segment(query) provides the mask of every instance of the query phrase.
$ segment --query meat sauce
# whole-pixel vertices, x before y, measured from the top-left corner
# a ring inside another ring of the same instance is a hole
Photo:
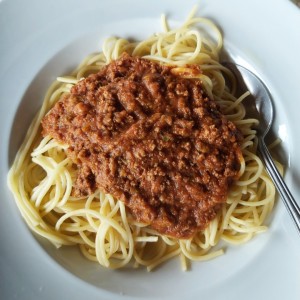
[[[178,75],[174,66],[167,66],[148,60],[123,54],[119,59],[110,63],[98,72],[89,76],[72,87],[71,92],[61,98],[42,120],[43,136],[49,135],[60,142],[68,145],[68,155],[78,167],[78,174],[73,189],[73,194],[77,196],[88,195],[98,188],[124,202],[128,210],[137,221],[146,223],[162,234],[178,238],[190,238],[198,231],[205,228],[214,217],[226,199],[229,187],[238,176],[241,157],[240,143],[242,138],[241,134],[233,123],[227,120],[216,103],[206,95],[200,80],[183,78]],[[198,74],[202,71],[197,67],[190,67],[193,72]]]

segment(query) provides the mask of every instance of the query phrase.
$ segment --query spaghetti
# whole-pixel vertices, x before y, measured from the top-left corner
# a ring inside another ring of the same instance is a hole
[[[231,72],[219,63],[219,54],[223,46],[222,37],[216,26],[208,19],[195,17],[193,11],[182,26],[176,30],[170,29],[165,17],[162,18],[164,32],[155,34],[142,42],[130,42],[124,39],[110,38],[105,41],[102,52],[88,56],[70,76],[58,77],[49,89],[39,112],[34,119],[21,146],[8,175],[8,183],[24,219],[33,231],[49,240],[57,247],[64,245],[79,245],[81,251],[88,259],[99,262],[103,266],[110,268],[121,268],[131,263],[136,267],[140,265],[146,266],[149,271],[172,257],[180,256],[183,271],[187,269],[187,260],[198,261],[207,260],[223,254],[223,250],[214,247],[222,240],[232,244],[240,244],[249,240],[256,234],[266,230],[265,221],[273,208],[275,196],[275,189],[264,169],[261,161],[256,154],[257,143],[256,132],[252,127],[259,121],[254,119],[245,119],[245,109],[241,102],[250,93],[246,93],[237,99],[235,95],[235,79]],[[60,144],[49,136],[42,138],[40,124],[43,117],[63,95],[70,92],[70,88],[80,80],[98,71],[113,60],[118,59],[124,52],[164,64],[177,65],[179,70],[187,65],[199,65],[203,72],[199,76],[209,97],[217,102],[228,119],[238,127],[244,137],[241,146],[244,159],[241,163],[240,178],[231,186],[226,202],[216,216],[205,229],[198,232],[190,239],[177,239],[162,235],[145,224],[139,223],[127,212],[124,203],[98,190],[85,197],[73,197],[71,193],[76,174],[73,162],[66,155],[67,146]],[[231,80],[231,89],[227,86],[223,73]],[[207,30],[212,31],[215,41],[207,38]]]

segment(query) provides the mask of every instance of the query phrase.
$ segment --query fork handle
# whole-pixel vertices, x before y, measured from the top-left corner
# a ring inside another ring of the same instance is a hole
[[[300,209],[297,203],[288,188],[278,170],[265,143],[263,138],[259,140],[258,147],[262,159],[265,165],[266,169],[274,183],[286,207],[296,226],[300,235]]]

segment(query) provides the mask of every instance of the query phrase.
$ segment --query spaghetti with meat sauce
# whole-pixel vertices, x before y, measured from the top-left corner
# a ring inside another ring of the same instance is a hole
[[[123,201],[133,216],[137,221],[149,224],[159,233],[178,238],[190,238],[198,231],[205,228],[226,200],[229,186],[239,177],[240,163],[242,156],[240,146],[242,135],[233,123],[227,120],[214,100],[210,99],[205,92],[201,80],[191,77],[202,72],[199,67],[192,66],[180,67],[160,64],[146,59],[123,54],[120,58],[110,63],[95,74],[90,75],[73,86],[70,93],[62,97],[42,120],[43,135],[52,137],[61,143],[68,145],[67,153],[77,167],[77,177],[73,190],[75,197],[90,194],[98,188]]]

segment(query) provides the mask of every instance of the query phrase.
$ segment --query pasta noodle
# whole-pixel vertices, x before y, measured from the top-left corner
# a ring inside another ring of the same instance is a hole
[[[187,269],[188,260],[195,261],[208,260],[223,254],[223,250],[218,248],[218,243],[222,240],[232,244],[240,244],[249,240],[256,234],[266,230],[265,221],[273,208],[275,196],[275,189],[264,169],[261,161],[256,154],[257,142],[256,131],[252,128],[258,121],[254,119],[245,119],[245,109],[241,103],[249,92],[236,99],[235,95],[235,80],[231,72],[219,63],[219,55],[223,45],[221,33],[209,19],[195,17],[194,10],[179,29],[170,29],[165,17],[162,18],[164,32],[155,34],[142,42],[130,42],[124,39],[110,38],[105,41],[102,52],[88,56],[70,76],[58,77],[48,90],[41,108],[31,125],[16,157],[8,176],[8,183],[21,213],[26,222],[33,231],[49,240],[57,247],[64,245],[79,245],[81,252],[89,259],[95,261],[108,268],[121,268],[130,263],[135,267],[141,265],[150,270],[175,256],[180,257],[183,271]],[[216,100],[229,120],[233,121],[243,134],[242,150],[244,159],[241,166],[241,176],[231,187],[227,200],[216,217],[205,230],[198,232],[192,239],[183,240],[162,236],[144,224],[137,223],[126,210],[124,203],[99,190],[86,197],[76,198],[71,196],[72,186],[76,173],[72,161],[67,157],[65,151],[67,147],[58,143],[49,137],[42,138],[41,134],[40,121],[50,108],[82,78],[96,72],[105,65],[119,57],[124,52],[162,63],[176,65],[179,69],[191,64],[200,65],[203,72],[200,77],[209,96]],[[224,78],[224,74],[231,80],[231,91]],[[214,39],[207,38],[207,31],[212,32]]]

